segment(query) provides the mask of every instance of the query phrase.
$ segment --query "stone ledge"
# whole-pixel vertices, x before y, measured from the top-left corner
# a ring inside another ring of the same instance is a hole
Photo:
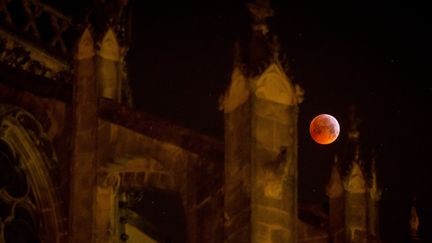
[[[161,141],[173,144],[183,148],[206,158],[216,161],[224,161],[224,146],[222,142],[210,137],[199,134],[191,130],[174,124],[162,119],[128,107],[112,100],[104,98],[99,98],[99,117],[119,125]]]
[[[70,104],[72,100],[72,85],[59,81],[55,81],[25,72],[24,71],[12,68],[0,62],[0,83],[7,85],[18,90],[31,92],[33,94],[46,98],[51,98],[62,101],[68,104]]]

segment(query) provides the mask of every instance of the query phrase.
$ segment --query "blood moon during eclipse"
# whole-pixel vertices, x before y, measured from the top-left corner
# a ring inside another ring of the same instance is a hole
[[[339,135],[340,129],[338,121],[332,116],[328,114],[321,114],[317,116],[311,121],[309,129],[312,139],[319,144],[329,144],[335,141]]]

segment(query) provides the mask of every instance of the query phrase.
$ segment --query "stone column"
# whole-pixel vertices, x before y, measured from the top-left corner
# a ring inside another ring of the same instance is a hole
[[[411,207],[410,214],[410,219],[409,223],[410,227],[410,238],[411,242],[421,242],[419,236],[418,231],[420,223],[416,208],[414,205]]]
[[[100,96],[103,97],[115,100],[115,101],[120,102],[121,98],[121,78],[119,62],[120,60],[120,48],[114,31],[110,28],[109,28],[102,39],[100,46],[100,48],[97,53],[97,78],[99,85]]]
[[[225,109],[225,178],[224,191],[225,196],[224,201],[225,233],[225,242],[230,243],[247,243],[251,242],[252,225],[251,224],[251,213],[252,209],[251,200],[252,180],[251,169],[251,102],[248,100],[241,100],[241,103],[232,111]],[[244,82],[242,90],[248,94]],[[237,98],[242,98],[236,94]]]
[[[351,170],[345,182],[345,242],[352,243],[366,243],[368,238],[367,231],[367,200],[366,187],[364,178],[362,170],[357,162],[353,162]]]
[[[297,242],[297,121],[298,111],[295,94],[292,85],[278,64],[272,64],[257,78],[246,78],[238,68],[234,69],[231,85],[224,99],[225,123],[226,127],[225,137],[225,242],[246,242],[267,243]]]
[[[98,98],[97,85],[95,78],[94,51],[94,42],[88,27],[83,33],[79,41],[78,48],[75,57],[75,71],[73,101],[73,123],[74,125],[72,137],[73,150],[70,168],[70,176],[71,180],[70,185],[70,242],[76,243],[81,242],[93,242],[94,224],[94,210],[96,175],[96,154],[97,122],[97,100]]]
[[[326,194],[329,199],[329,234],[332,243],[343,243],[344,241],[345,213],[345,205],[344,190],[343,185],[342,178],[340,174],[340,168],[339,168],[337,156],[335,156],[335,162],[332,167],[331,176],[328,184],[326,188]]]
[[[254,97],[252,132],[252,165],[253,189],[252,193],[253,197],[252,204],[253,242],[270,242],[274,243],[291,242],[296,242],[297,236],[297,119],[297,107],[277,103],[258,97]]]
[[[112,28],[108,28],[100,43],[100,47],[96,56],[96,75],[99,91],[99,96],[113,100],[117,102],[121,102],[121,87],[120,58],[120,47],[115,33]],[[101,165],[106,163],[112,156],[112,147],[114,147],[117,140],[117,126],[111,126],[110,123],[102,119],[99,119],[98,124],[98,159]]]
[[[118,173],[102,169],[98,172],[97,181],[95,205],[95,243],[109,243],[118,242],[119,238],[119,215],[118,211],[119,195],[118,190],[120,182],[120,177]]]

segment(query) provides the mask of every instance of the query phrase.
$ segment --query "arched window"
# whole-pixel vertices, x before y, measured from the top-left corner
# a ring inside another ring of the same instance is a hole
[[[0,104],[0,242],[11,243],[29,243],[38,242],[57,243],[64,242],[65,232],[63,212],[60,206],[61,200],[56,189],[57,184],[53,178],[58,164],[51,144],[38,121],[29,113],[17,107]]]
[[[36,208],[34,200],[34,196],[31,191],[27,180],[18,156],[14,155],[10,147],[4,141],[0,140],[0,206],[1,242],[11,243],[32,242],[40,242],[37,236],[37,227],[38,223],[35,216],[36,212]]]

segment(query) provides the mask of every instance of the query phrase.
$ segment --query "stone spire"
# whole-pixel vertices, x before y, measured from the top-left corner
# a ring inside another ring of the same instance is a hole
[[[411,238],[412,240],[416,240],[419,239],[418,230],[420,222],[419,223],[419,218],[417,212],[416,206],[414,204],[411,208],[410,217],[410,228]]]
[[[380,226],[379,209],[379,204],[381,197],[381,191],[378,187],[377,174],[375,157],[373,155],[371,165],[371,174],[369,191],[368,204],[368,228],[370,237],[379,240],[380,238],[379,230]]]
[[[359,137],[360,137],[360,133],[358,129],[358,124],[359,126],[360,120],[356,113],[356,109],[354,105],[351,105],[349,109],[349,125],[348,138],[349,142],[353,148],[352,160],[357,163],[362,169],[364,165],[363,162],[360,157],[361,151]]]
[[[356,108],[355,105],[351,105],[349,109],[349,125],[350,125],[348,133],[348,137],[349,141],[357,143],[359,141],[360,133],[358,127],[361,122],[361,119],[357,116],[356,112]]]
[[[367,213],[367,206],[366,185],[362,169],[357,161],[353,161],[351,169],[347,176],[345,180],[345,241],[343,242],[348,242],[352,243],[357,242],[367,242],[367,235],[368,227],[367,222],[368,218]]]
[[[265,20],[273,15],[273,11],[270,7],[269,1],[261,0],[257,0],[257,2],[247,4],[253,20],[253,30],[246,46],[242,46],[240,41],[236,42],[234,49],[233,62],[234,65],[230,83],[224,95],[219,98],[219,109],[227,113],[231,112],[247,102],[253,93],[258,97],[277,103],[285,105],[297,105],[303,101],[304,90],[298,85],[292,82],[282,66],[279,59],[280,49],[278,38],[273,34],[271,39],[268,33],[268,27]]]
[[[372,158],[371,171],[371,185],[369,190],[370,196],[370,198],[374,201],[379,201],[381,197],[381,191],[378,187],[377,176],[376,161],[375,157]]]
[[[330,198],[337,198],[342,196],[343,194],[343,187],[342,178],[340,172],[339,162],[338,159],[338,155],[335,155],[334,162],[332,166],[332,169],[330,179],[326,187],[326,195]]]
[[[340,171],[339,156],[335,155],[330,178],[329,182],[326,187],[326,194],[329,199],[329,229],[329,237],[331,238],[331,242],[338,243],[344,242],[344,232],[343,230],[345,226],[345,204],[344,191],[342,177]]]
[[[239,41],[236,41],[234,46],[233,55],[233,70],[231,76],[231,82],[225,94],[219,98],[219,110],[222,110],[226,113],[232,112],[233,110],[242,105],[249,99],[250,92],[250,88],[247,79],[245,75],[245,65],[241,57],[241,49]]]
[[[257,31],[264,35],[266,35],[269,31],[267,24],[267,18],[271,17],[274,15],[274,11],[271,9],[269,0],[257,0],[256,3],[249,3],[248,2],[247,7],[250,12],[252,16],[253,20],[252,26],[254,31]]]
[[[72,145],[70,167],[70,202],[69,215],[70,229],[69,233],[71,237],[69,242],[94,242],[95,232],[95,197],[89,197],[89,195],[95,195],[96,183],[95,169],[97,164],[97,157],[98,111],[98,90],[96,78],[95,47],[92,33],[88,26],[83,32],[77,46],[75,54],[74,79],[74,95],[72,105],[72,123],[74,127],[71,137]]]
[[[359,163],[359,164],[361,163],[360,160],[360,145],[358,144],[356,144],[355,147],[353,161]]]
[[[272,47],[269,30],[267,26],[266,19],[274,14],[268,1],[259,1],[247,5],[253,19],[253,29],[247,37],[247,42],[239,42],[244,44],[235,49],[234,66],[230,84],[222,99],[220,108],[224,111],[225,121],[225,149],[224,212],[226,221],[224,231],[226,238],[225,243],[244,242],[297,242],[297,222],[298,218],[297,201],[297,130],[299,91],[295,87],[274,55],[277,48]],[[283,215],[283,220],[273,220],[276,215]]]
[[[351,193],[364,193],[366,190],[366,185],[363,172],[358,162],[357,161],[353,161],[352,166],[348,175],[345,180],[345,190]]]
[[[267,24],[267,19],[273,16],[273,11],[270,7],[269,1],[263,0],[257,0],[256,3],[248,3],[247,7],[250,13],[252,20],[252,30],[247,38],[247,45],[242,55],[244,59],[243,61],[246,65],[245,74],[250,77],[255,77],[259,76],[273,63],[275,63],[274,58],[274,46],[272,43],[272,35],[270,35],[269,27]]]

